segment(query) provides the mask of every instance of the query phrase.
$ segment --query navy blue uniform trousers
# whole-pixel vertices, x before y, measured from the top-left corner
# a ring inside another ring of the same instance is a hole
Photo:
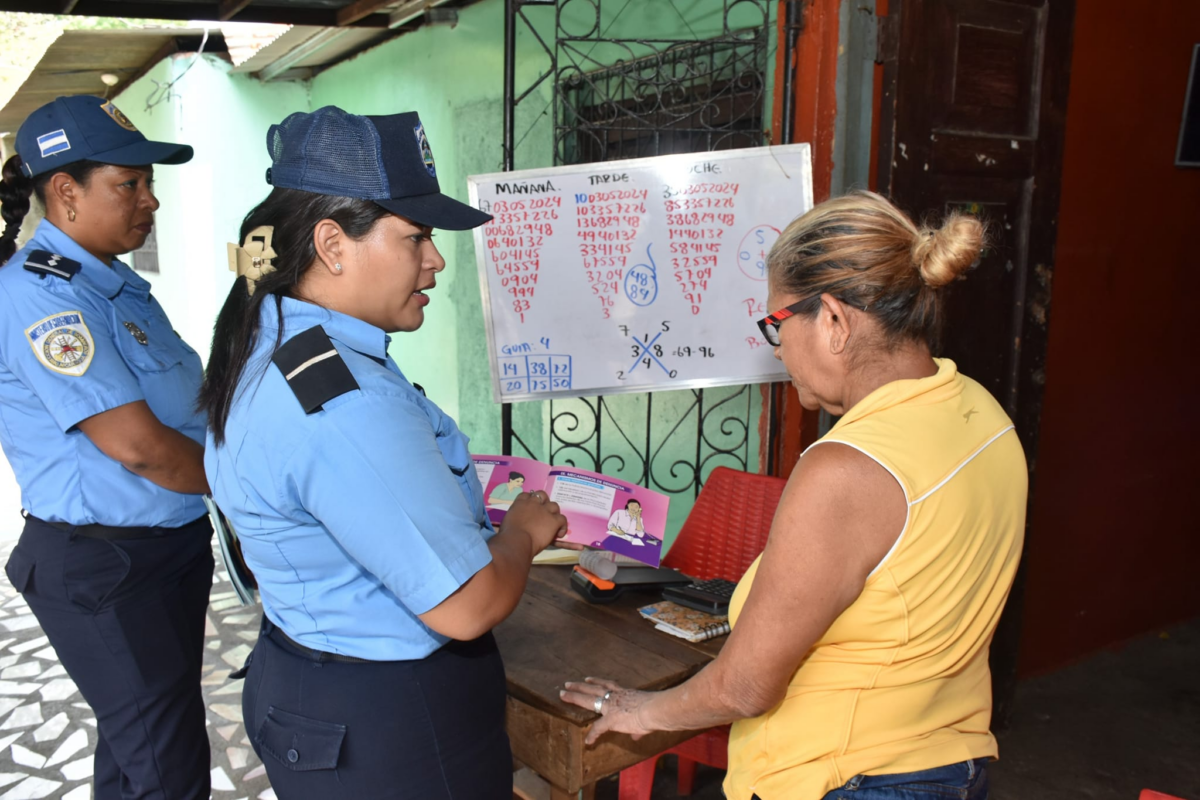
[[[206,800],[210,795],[209,748],[200,683],[206,611],[213,572],[210,523],[207,516],[180,528],[144,528],[137,538],[109,541],[72,534],[30,516],[5,569],[14,587],[24,596],[63,665],[96,715],[98,737],[94,760],[95,800]]]
[[[502,661],[491,633],[471,642],[451,642],[423,660],[347,663],[295,647],[267,620],[248,662],[243,694],[244,722],[279,800],[512,800],[512,757],[505,726],[506,683]]]

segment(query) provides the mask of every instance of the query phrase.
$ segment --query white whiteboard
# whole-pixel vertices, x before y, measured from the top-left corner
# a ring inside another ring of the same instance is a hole
[[[812,207],[811,155],[807,144],[708,152],[471,176],[468,180],[470,202],[496,218],[474,232],[496,402],[755,383],[786,379],[786,373],[759,332],[756,321],[767,314],[766,254],[786,224]]]

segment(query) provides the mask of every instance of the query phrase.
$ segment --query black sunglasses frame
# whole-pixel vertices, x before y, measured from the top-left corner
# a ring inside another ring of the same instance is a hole
[[[808,303],[807,299],[798,302],[776,311],[757,321],[758,326],[765,340],[773,347],[779,347],[781,343],[778,331],[779,325],[786,319],[795,315]]]

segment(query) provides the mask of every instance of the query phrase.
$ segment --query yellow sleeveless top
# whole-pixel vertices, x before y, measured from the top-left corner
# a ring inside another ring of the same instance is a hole
[[[901,485],[909,507],[900,538],[868,578],[862,593],[814,645],[791,678],[784,701],[763,716],[736,722],[732,728],[725,791],[730,800],[817,800],[855,775],[911,772],[997,754],[997,744],[989,729],[992,708],[988,648],[1016,572],[1023,539],[1027,489],[1026,462],[1011,421],[993,397],[978,383],[958,373],[954,362],[938,359],[938,374],[925,379],[896,381],[883,386],[855,405],[816,446],[834,441],[857,449],[885,467]],[[757,572],[757,559],[742,579],[731,601],[730,618],[735,626]]]

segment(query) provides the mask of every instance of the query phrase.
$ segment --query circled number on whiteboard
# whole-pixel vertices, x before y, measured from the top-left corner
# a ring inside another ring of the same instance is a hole
[[[653,303],[657,297],[658,291],[657,272],[655,262],[651,253],[652,243],[647,245],[647,263],[636,264],[627,272],[624,281],[624,291],[629,300],[638,306],[647,306]]]
[[[743,238],[738,249],[738,267],[748,277],[757,281],[765,281],[767,277],[766,263],[768,254],[781,232],[778,228],[768,225],[758,225],[750,230]]]

